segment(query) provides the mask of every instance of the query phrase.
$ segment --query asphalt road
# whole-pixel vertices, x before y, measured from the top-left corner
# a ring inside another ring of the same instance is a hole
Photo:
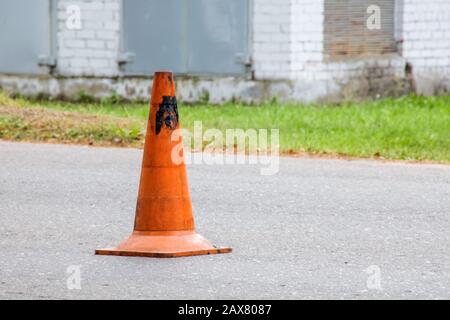
[[[133,222],[141,158],[141,150],[0,142],[0,299],[82,299],[86,298],[161,299],[257,299],[261,298],[280,299],[319,298],[345,299],[450,298],[450,166],[315,159],[282,158],[278,175],[260,176],[259,165],[190,165],[188,169],[191,193],[198,231],[216,244],[233,246],[234,252],[230,254],[170,259],[100,256],[94,256],[94,249],[115,245],[131,232]],[[74,279],[80,270],[80,283]]]

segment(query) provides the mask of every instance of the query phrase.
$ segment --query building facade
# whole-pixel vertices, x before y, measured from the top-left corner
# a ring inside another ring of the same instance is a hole
[[[215,0],[8,0],[0,3],[0,42],[0,87],[8,91],[28,95],[49,95],[69,98],[81,92],[98,97],[107,96],[114,93],[129,99],[148,99],[153,71],[171,69],[177,74],[177,92],[180,100],[191,102],[201,100],[219,103],[231,100],[254,102],[277,97],[283,100],[307,101],[339,101],[345,99],[401,95],[413,91],[422,94],[439,94],[450,90],[450,0],[229,0],[225,1]]]

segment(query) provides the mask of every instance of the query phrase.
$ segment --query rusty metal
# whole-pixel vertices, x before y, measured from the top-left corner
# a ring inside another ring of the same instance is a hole
[[[141,175],[136,210],[134,230],[131,235],[115,248],[107,249],[99,249],[94,252],[99,255],[109,255],[155,257],[177,257],[195,255],[226,253],[231,252],[231,248],[214,246],[207,240],[195,232],[195,228],[189,191],[185,163],[174,163],[171,153],[174,147],[179,146],[180,141],[172,141],[171,137],[174,130],[180,128],[173,76],[171,72],[156,72],[154,77],[151,98],[150,111],[145,142]],[[179,153],[183,156],[183,150]]]

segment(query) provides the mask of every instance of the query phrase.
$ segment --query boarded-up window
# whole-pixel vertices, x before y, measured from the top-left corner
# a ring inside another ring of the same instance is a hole
[[[394,0],[325,0],[324,51],[326,57],[330,59],[376,55],[395,52],[396,50],[396,45],[394,37],[394,27],[395,5]],[[377,13],[371,10],[367,11],[369,7],[373,8],[379,8],[379,28],[375,27],[378,21],[371,20],[378,18]],[[371,28],[367,26],[368,20]]]

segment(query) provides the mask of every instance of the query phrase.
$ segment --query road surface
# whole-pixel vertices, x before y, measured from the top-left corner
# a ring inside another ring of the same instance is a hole
[[[281,158],[279,173],[269,176],[261,175],[259,165],[190,165],[188,169],[191,193],[198,231],[214,243],[234,247],[232,254],[171,259],[95,256],[94,249],[116,245],[132,231],[142,152],[135,149],[129,149],[0,142],[0,299],[244,299],[369,299],[406,298],[437,299],[450,298],[450,167],[442,165],[384,163],[375,161]]]

